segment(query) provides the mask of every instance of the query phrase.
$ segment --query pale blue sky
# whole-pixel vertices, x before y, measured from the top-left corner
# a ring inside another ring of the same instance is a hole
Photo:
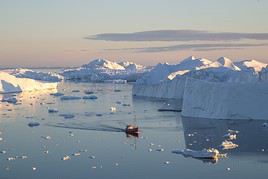
[[[254,46],[243,49],[200,51],[184,50],[160,53],[141,53],[121,51],[107,51],[103,49],[117,48],[122,49],[123,47],[132,48],[137,48],[161,46],[168,46],[182,44],[185,42],[112,42],[83,39],[87,36],[104,33],[128,33],[144,31],[165,30],[179,30],[184,29],[214,31],[216,32],[261,33],[268,33],[268,27],[267,19],[268,15],[268,1],[262,0],[226,0],[224,1],[214,0],[115,0],[16,0],[0,0],[0,60],[1,66],[60,66],[79,65],[86,62],[95,57],[105,57],[114,60],[125,58],[138,62],[142,62],[148,64],[163,61],[175,62],[181,58],[192,55],[214,58],[224,55],[234,58],[256,58],[263,61],[268,60],[265,56],[266,52],[265,47]],[[247,43],[259,43],[254,40],[247,40]]]

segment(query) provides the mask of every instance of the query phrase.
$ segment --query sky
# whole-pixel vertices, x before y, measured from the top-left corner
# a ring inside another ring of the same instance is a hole
[[[268,1],[264,0],[146,0],[48,0],[0,0],[0,67],[48,67],[59,66],[63,67],[76,66],[87,63],[94,58],[106,58],[113,61],[127,60],[146,65],[151,65],[161,62],[177,63],[184,58],[193,55],[197,57],[203,57],[214,60],[222,56],[226,56],[234,60],[243,59],[256,59],[268,63],[267,51],[268,47]]]

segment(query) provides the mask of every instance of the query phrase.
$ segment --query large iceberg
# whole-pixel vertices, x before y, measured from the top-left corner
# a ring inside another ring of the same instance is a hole
[[[46,90],[44,89],[56,89],[57,87],[57,83],[48,83],[37,81],[32,79],[24,78],[18,78],[5,72],[1,72],[0,70],[0,93],[13,93],[25,91]]]
[[[63,77],[60,75],[56,73],[50,72],[41,72],[28,69],[18,68],[20,69],[15,69],[10,72],[10,74],[15,76],[19,78],[27,78],[41,81],[54,82],[59,82],[63,80]]]
[[[133,87],[133,95],[136,96],[150,97],[161,98],[172,98],[182,100],[183,96],[186,78],[190,77],[196,79],[200,79],[213,82],[243,83],[253,83],[262,80],[268,79],[268,69],[267,72],[262,68],[265,64],[255,61],[247,61],[250,63],[245,63],[246,61],[241,62],[236,64],[226,57],[222,57],[215,61],[214,62],[206,59],[200,58],[189,57],[180,63],[176,65],[172,65],[162,64],[158,65],[152,70],[135,83]]]
[[[268,83],[259,82],[251,83],[226,83],[212,82],[201,80],[189,78],[186,80],[183,98],[182,115],[188,117],[208,118],[219,119],[267,119],[268,117],[267,103],[268,99]]]
[[[134,84],[132,92],[133,92],[133,96],[151,97],[160,98],[170,98],[182,100],[186,78],[191,77],[191,78],[200,79],[208,81],[219,82],[239,82],[244,83],[251,82],[255,82],[259,80],[259,75],[254,69],[250,68],[246,70],[242,70],[233,63],[228,58],[224,57],[219,58],[217,61],[213,62],[207,59],[190,57],[180,63],[176,65],[170,65],[164,64],[158,65],[141,79]]]
[[[84,81],[99,82],[103,82],[109,80],[120,80],[135,81],[139,78],[146,72],[149,70],[149,69],[141,65],[136,64],[131,62],[119,62],[121,63],[114,62],[104,59],[95,59],[89,63],[82,66],[78,68],[64,70],[62,74],[66,80],[75,80]]]

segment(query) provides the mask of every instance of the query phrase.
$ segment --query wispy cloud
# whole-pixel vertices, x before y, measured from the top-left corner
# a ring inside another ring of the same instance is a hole
[[[126,51],[145,52],[163,52],[174,51],[185,50],[204,51],[222,50],[229,49],[241,49],[251,47],[261,47],[268,46],[268,43],[253,44],[247,43],[225,43],[221,44],[217,43],[211,44],[213,43],[206,43],[204,44],[184,44],[168,46],[154,47],[147,47],[135,48],[131,48],[111,49],[106,49],[104,50],[113,51]]]
[[[268,40],[268,33],[248,33],[226,32],[215,32],[195,30],[159,30],[155,31],[146,31],[130,33],[107,33],[97,34],[93,36],[88,36],[84,38],[87,39],[94,40],[115,41],[231,41],[247,39],[256,40]]]

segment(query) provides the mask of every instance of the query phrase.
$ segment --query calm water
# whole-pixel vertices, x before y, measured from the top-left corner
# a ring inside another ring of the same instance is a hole
[[[131,93],[131,85],[98,84],[84,83],[60,83],[58,91],[68,95],[84,97],[84,90],[93,90],[98,98],[97,100],[79,100],[61,101],[59,97],[50,96],[49,92],[21,93],[16,96],[20,104],[16,105],[4,103],[0,103],[1,109],[0,131],[1,131],[0,151],[6,150],[6,153],[0,153],[0,178],[17,178],[21,179],[40,178],[131,178],[181,178],[185,179],[196,178],[210,178],[214,177],[221,178],[266,178],[268,163],[268,141],[266,137],[268,133],[268,128],[261,126],[265,121],[244,121],[216,120],[181,118],[180,113],[166,112],[158,112],[157,109],[167,106],[168,102],[139,99],[133,99]],[[223,140],[223,135],[227,133],[228,128],[240,131],[235,142],[240,146],[234,150],[223,151],[229,155],[215,163],[185,157],[172,151],[187,148],[198,150],[210,147],[218,147]],[[122,132],[128,122],[141,126],[141,135],[137,138],[129,136]],[[8,161],[7,157],[13,157],[27,155],[28,158]],[[28,122],[39,122],[41,126],[29,127]],[[71,114],[76,117],[70,119],[66,119],[60,114]],[[48,113],[48,108],[57,108],[59,113]],[[68,154],[72,159],[64,162],[61,158]],[[110,111],[111,106],[116,107],[118,111],[112,115]],[[75,156],[71,154],[81,152],[81,156]],[[43,138],[48,136],[52,138],[48,140]],[[80,92],[71,92],[74,90],[80,90]],[[115,93],[114,89],[121,90]],[[169,164],[165,164],[168,160]]]

